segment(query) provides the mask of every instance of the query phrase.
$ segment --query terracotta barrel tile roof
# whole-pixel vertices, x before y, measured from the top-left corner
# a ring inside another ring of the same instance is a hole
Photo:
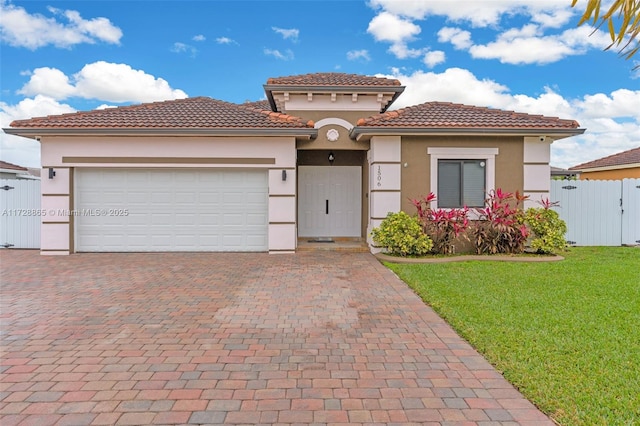
[[[286,114],[274,113],[270,110],[265,110],[258,105],[238,105],[205,97],[190,98],[129,106],[43,117],[13,121],[10,127],[21,128],[131,128],[146,129],[153,128],[176,129],[275,129],[313,128],[313,123]]]
[[[313,73],[309,74],[270,78],[266,81],[268,85],[314,86],[401,86],[400,80],[394,79],[390,79],[353,74],[339,73]]]
[[[621,166],[635,164],[640,164],[640,147],[638,147],[633,149],[618,153],[605,157],[588,162],[569,168],[569,170],[578,170],[596,168]]]
[[[442,102],[428,102],[420,105],[408,107],[359,120],[357,125],[363,127],[412,128],[509,128],[515,129],[536,128],[557,128],[575,129],[580,126],[576,121],[509,111]]]
[[[254,101],[249,101],[245,102],[240,106],[261,110],[271,110],[271,107],[268,100],[264,100]]]

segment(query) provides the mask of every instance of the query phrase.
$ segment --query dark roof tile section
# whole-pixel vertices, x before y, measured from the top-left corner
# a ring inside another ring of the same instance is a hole
[[[20,171],[28,171],[28,169],[24,167],[0,160],[0,169],[4,169]]]
[[[569,170],[579,170],[596,168],[609,167],[622,166],[634,164],[640,164],[640,147],[638,147],[633,149],[618,153],[605,157],[588,162],[569,168]]]
[[[447,128],[455,129],[466,128],[473,128],[477,129],[486,128],[521,129],[531,128],[572,129],[580,127],[576,121],[523,113],[450,103],[440,102],[428,102],[423,104],[386,112],[382,114],[358,120],[357,126],[366,127],[440,129]]]
[[[272,111],[253,104],[245,105],[234,104],[205,97],[190,98],[129,106],[43,117],[13,121],[10,127],[21,128],[84,128],[89,129],[102,128],[171,129],[278,129],[313,128],[313,123],[305,121],[297,117]]]
[[[355,74],[337,73],[314,73],[309,74],[281,77],[269,78],[266,84],[271,85],[312,86],[387,86],[401,86],[400,80],[395,79],[391,79],[367,76]]]

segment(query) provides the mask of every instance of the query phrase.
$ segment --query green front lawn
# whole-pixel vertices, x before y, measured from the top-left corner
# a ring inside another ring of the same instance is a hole
[[[640,248],[571,248],[561,262],[535,263],[485,262],[477,261],[436,264],[386,264],[395,272],[517,387],[530,400],[559,423],[565,425],[625,425],[640,424]]]

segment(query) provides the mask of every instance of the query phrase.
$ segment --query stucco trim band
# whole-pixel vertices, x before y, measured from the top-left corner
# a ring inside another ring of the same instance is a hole
[[[70,157],[62,156],[62,163],[92,163],[101,164],[105,163],[124,164],[134,164],[138,163],[149,164],[267,164],[271,165],[276,163],[276,158],[247,158],[211,157],[207,158],[203,157],[78,157],[72,156]]]

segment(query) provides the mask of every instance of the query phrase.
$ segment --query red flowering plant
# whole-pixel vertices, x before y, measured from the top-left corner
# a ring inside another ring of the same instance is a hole
[[[429,236],[433,243],[432,252],[440,254],[452,254],[454,251],[454,243],[457,238],[466,236],[465,232],[469,225],[467,214],[469,208],[455,209],[432,209],[431,205],[436,199],[435,194],[431,193],[425,197],[410,200],[417,210],[417,215],[422,225],[424,233]]]
[[[522,195],[518,192],[512,193],[497,189],[490,192],[483,208],[475,208],[479,218],[474,223],[472,233],[477,254],[512,254],[524,252],[525,244],[529,235],[529,231],[525,224],[525,214],[522,208],[523,202],[529,197]]]

